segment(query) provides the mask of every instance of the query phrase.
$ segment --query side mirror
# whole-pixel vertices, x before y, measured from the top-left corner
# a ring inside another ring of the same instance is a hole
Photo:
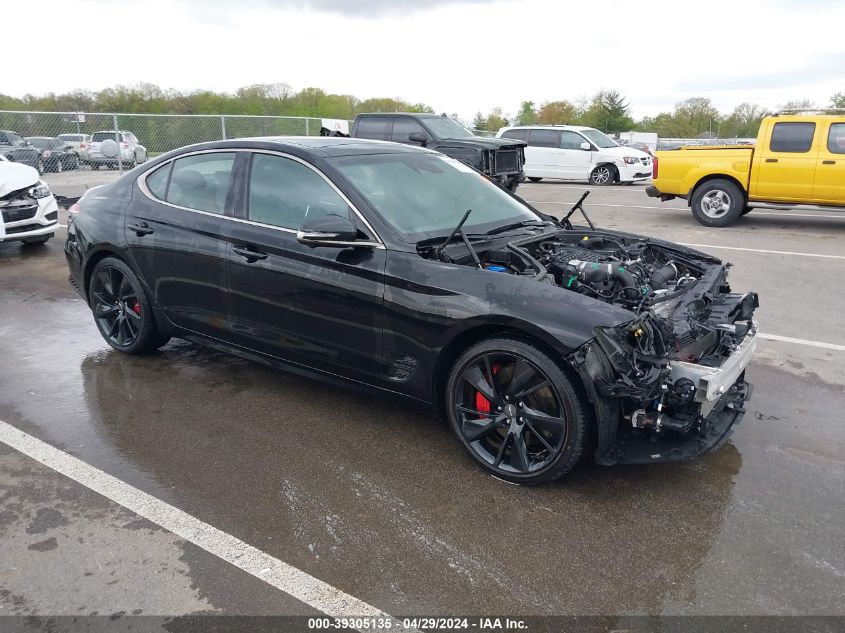
[[[580,149],[585,151],[589,151],[593,148],[592,147],[590,143],[586,141],[585,141],[580,144]]]
[[[306,218],[297,233],[297,239],[300,243],[313,246],[348,246],[350,242],[354,242],[357,236],[357,228],[350,218],[332,214],[311,218]]]
[[[424,133],[417,132],[408,134],[408,140],[415,143],[419,143],[423,146],[427,145],[428,138]]]

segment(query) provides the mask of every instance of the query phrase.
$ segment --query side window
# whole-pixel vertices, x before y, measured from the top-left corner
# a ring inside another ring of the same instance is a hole
[[[409,135],[415,133],[425,134],[428,137],[421,125],[414,119],[407,117],[397,117],[394,121],[392,134],[390,140],[394,142],[405,143],[409,143]]]
[[[346,217],[351,217],[350,209],[343,199],[320,175],[310,168],[292,159],[271,155],[257,153],[253,155],[250,175],[248,201],[248,217],[252,221],[279,227],[296,230],[301,226],[305,218],[323,215],[340,215]]]
[[[565,130],[561,132],[560,148],[562,149],[581,150],[581,143],[587,141],[581,135],[575,132]]]
[[[556,130],[535,129],[531,130],[528,142],[530,146],[558,148],[559,144],[559,139],[560,131]]]
[[[0,144],[10,144],[10,142],[5,132],[0,132]]]
[[[812,145],[816,124],[811,122],[786,122],[774,124],[770,145],[770,150],[774,152],[805,153],[809,151]]]
[[[502,133],[501,137],[514,139],[522,141],[526,141],[528,137],[528,130],[522,129],[515,129],[511,130],[508,130]]]
[[[25,144],[23,138],[18,135],[14,133],[8,133],[7,136],[9,143],[16,146]]]
[[[832,123],[830,129],[827,144],[828,150],[832,153],[841,154],[845,154],[845,123]]]
[[[377,140],[388,140],[390,128],[392,121],[392,117],[364,117],[359,120],[356,133],[356,137]]]
[[[154,196],[162,200],[166,200],[167,187],[170,174],[173,163],[171,162],[157,169],[147,176],[145,182],[148,189]]]
[[[231,184],[233,168],[236,156],[234,152],[222,152],[195,155],[176,160],[173,164],[170,185],[167,190],[166,200],[173,204],[212,213],[221,214],[225,213],[225,202]]]

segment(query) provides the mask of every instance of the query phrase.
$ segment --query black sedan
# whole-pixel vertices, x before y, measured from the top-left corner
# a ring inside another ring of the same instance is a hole
[[[756,293],[731,293],[723,263],[708,255],[659,240],[604,230],[587,230],[543,214],[461,162],[422,148],[353,139],[317,137],[244,139],[194,145],[163,155],[83,197],[69,227],[65,248],[73,284],[91,307],[97,327],[110,346],[129,355],[153,351],[175,336],[282,367],[400,395],[429,404],[448,420],[462,446],[481,466],[499,478],[518,483],[539,483],[559,477],[590,453],[599,464],[650,462],[691,458],[721,445],[742,415],[749,388],[743,375],[756,345]]]
[[[33,147],[40,150],[44,167],[47,171],[56,172],[61,172],[65,170],[74,170],[79,168],[80,164],[80,159],[76,150],[70,145],[64,141],[58,138],[48,137],[27,137],[25,140]]]
[[[34,147],[26,141],[16,132],[9,130],[0,130],[0,154],[4,156],[8,161],[22,163],[37,169],[40,174],[44,172],[44,165],[40,150]]]

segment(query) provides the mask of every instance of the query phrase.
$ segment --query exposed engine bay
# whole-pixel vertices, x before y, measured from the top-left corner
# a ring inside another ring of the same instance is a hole
[[[758,305],[757,293],[733,294],[726,280],[729,266],[714,258],[655,240],[607,231],[567,229],[514,240],[491,251],[466,243],[473,257],[457,262],[504,274],[521,275],[631,311],[631,321],[619,327],[595,327],[595,339],[574,353],[570,361],[595,388],[593,396],[609,417],[627,422],[627,431],[620,429],[621,442],[646,438],[639,455],[625,446],[626,461],[649,461],[663,449],[653,446],[658,440],[667,451],[677,451],[676,459],[683,459],[721,445],[736,417],[730,409],[741,412],[742,403],[748,395],[743,373],[756,346],[756,325],[751,316]]]

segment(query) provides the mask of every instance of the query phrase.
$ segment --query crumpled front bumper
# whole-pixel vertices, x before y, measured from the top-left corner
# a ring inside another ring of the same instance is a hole
[[[652,437],[648,439],[636,436],[630,436],[621,439],[615,463],[624,464],[637,464],[691,460],[709,452],[719,449],[729,438],[735,426],[740,423],[745,414],[744,403],[750,399],[753,389],[751,384],[745,382],[743,374],[717,402],[706,418],[706,435],[685,435],[669,434],[663,437]]]

